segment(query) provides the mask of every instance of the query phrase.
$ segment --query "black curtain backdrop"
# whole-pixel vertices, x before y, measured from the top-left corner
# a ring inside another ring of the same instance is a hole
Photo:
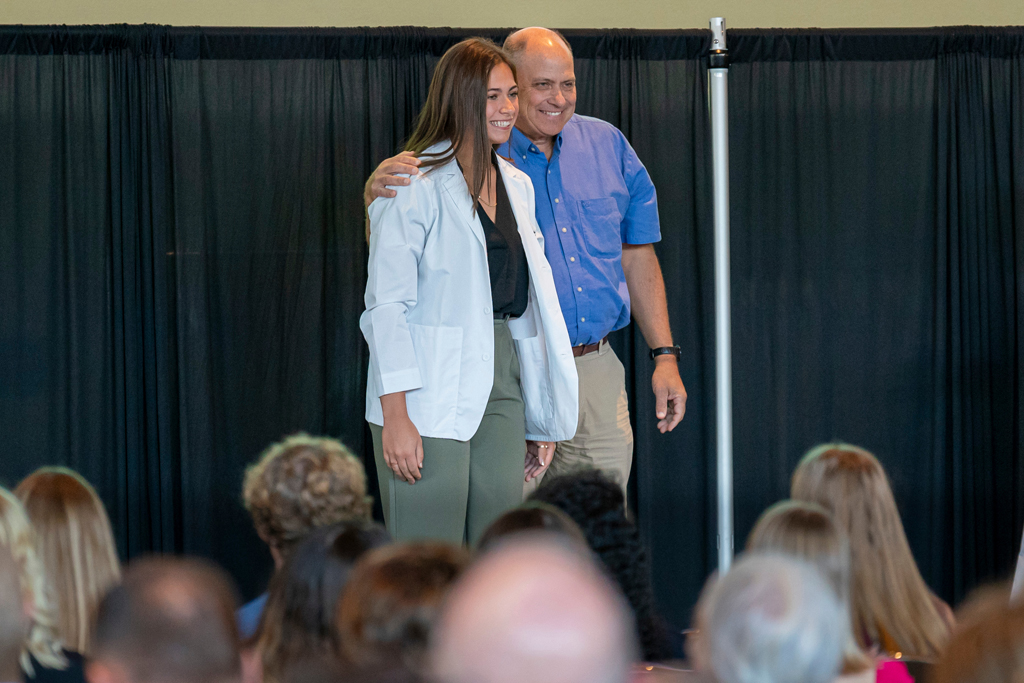
[[[242,469],[270,442],[298,429],[340,437],[358,453],[369,452],[362,414],[366,353],[358,327],[366,269],[361,184],[378,161],[395,152],[409,132],[439,54],[462,37],[483,34],[500,40],[506,31],[399,29],[315,30],[195,29],[114,27],[0,27],[0,477],[9,487],[40,464],[67,463],[95,483],[110,511],[123,557],[154,551],[195,553],[213,558],[233,572],[248,596],[260,591],[271,565],[239,502]],[[804,450],[823,440],[842,438],[877,452],[890,474],[913,550],[928,583],[949,601],[1011,568],[1024,520],[1021,381],[1024,239],[1024,29],[961,29],[908,31],[731,31],[731,126],[736,531],[739,546],[763,508],[786,495],[792,469]],[[705,32],[570,31],[579,82],[579,112],[607,119],[626,132],[658,186],[664,240],[658,246],[689,399],[686,420],[669,436],[656,433],[645,346],[635,326],[615,336],[625,362],[637,437],[633,504],[651,552],[659,604],[675,625],[685,626],[698,591],[715,562],[713,283]]]

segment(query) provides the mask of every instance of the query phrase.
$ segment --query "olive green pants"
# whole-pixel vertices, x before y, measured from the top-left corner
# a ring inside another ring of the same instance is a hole
[[[525,415],[520,380],[520,368],[514,342],[506,322],[495,320],[494,382],[481,424],[473,437],[465,442],[448,439],[422,437],[424,456],[420,480],[411,485],[398,477],[384,462],[380,426],[370,424],[386,528],[396,540],[437,539],[459,544],[467,542],[473,545],[492,520],[522,502],[525,454]]]

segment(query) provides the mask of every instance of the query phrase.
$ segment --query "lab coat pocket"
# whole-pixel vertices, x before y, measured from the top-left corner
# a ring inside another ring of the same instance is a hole
[[[543,335],[516,340],[517,351],[519,358],[522,389],[525,407],[527,425],[545,425],[549,423],[554,413],[553,397],[551,392],[552,380],[550,376],[552,367],[549,361]]]
[[[407,408],[410,418],[421,432],[433,433],[453,428],[456,416],[460,383],[463,331],[462,327],[445,327],[410,324],[408,326],[423,387],[406,393]]]

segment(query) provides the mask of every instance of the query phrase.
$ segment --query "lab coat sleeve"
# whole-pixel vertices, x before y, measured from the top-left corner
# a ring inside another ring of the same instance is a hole
[[[370,372],[377,372],[376,383],[381,395],[414,390],[422,387],[421,373],[417,363],[407,319],[408,312],[417,303],[418,265],[431,230],[437,220],[438,213],[436,199],[430,189],[430,180],[418,175],[409,186],[394,188],[398,195],[393,198],[376,198],[369,207],[370,232],[368,278],[364,297],[366,309],[360,319],[360,327],[368,344],[371,359]]]

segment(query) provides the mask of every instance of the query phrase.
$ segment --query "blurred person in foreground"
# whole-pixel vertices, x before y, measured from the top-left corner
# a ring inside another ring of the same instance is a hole
[[[259,536],[267,544],[274,562],[275,572],[281,568],[291,551],[315,529],[350,520],[369,520],[372,512],[372,499],[366,495],[366,476],[361,462],[338,440],[296,434],[270,446],[246,472],[243,487],[243,500]],[[264,593],[240,609],[237,615],[241,636],[248,639],[255,632],[267,599]]]
[[[256,634],[254,651],[243,652],[243,665],[247,669],[247,683],[261,678],[264,683],[281,683],[288,668],[302,661],[333,658],[337,655],[335,617],[337,604],[359,558],[368,551],[390,543],[390,537],[380,524],[359,520],[355,520],[314,530],[291,554],[271,581],[268,599]],[[253,663],[250,658],[255,658],[255,675],[248,675]]]
[[[419,541],[396,544],[367,553],[357,564],[337,608],[339,649],[345,662],[353,668],[370,671],[392,667],[404,669],[415,675],[424,674],[426,653],[439,609],[449,590],[468,564],[470,556],[462,547],[441,542]]]
[[[62,467],[43,467],[25,478],[15,489],[15,494],[21,499],[34,530],[37,553],[42,563],[56,608],[56,634],[67,649],[87,656],[91,633],[91,623],[100,600],[120,579],[120,564],[109,519],[102,502],[93,487],[76,472]]]
[[[666,660],[672,656],[667,627],[655,608],[648,555],[635,524],[627,516],[622,488],[605,473],[597,470],[584,470],[547,479],[539,489],[530,495],[529,501],[546,503],[566,513],[582,530],[588,544],[624,594],[633,612],[643,659],[649,662]]]
[[[56,619],[53,607],[49,601],[44,568],[35,550],[36,545],[34,532],[23,506],[13,493],[0,486],[0,546],[10,553],[18,568],[20,585],[29,620],[27,635],[21,645],[19,659],[26,681],[81,681],[83,674],[80,659],[70,663],[55,632]]]
[[[122,582],[103,599],[98,609],[90,660],[87,665],[88,683],[238,683],[241,679],[238,635],[234,617],[234,589],[224,572],[209,564],[193,559],[169,558],[149,558],[129,565]]]
[[[958,611],[959,620],[927,683],[1021,683],[1024,679],[1024,606],[1009,601],[1009,593],[1003,588],[986,588],[971,597]]]
[[[447,683],[626,683],[637,652],[629,609],[620,593],[588,556],[550,534],[515,535],[482,556],[457,583],[446,603],[436,626],[431,655],[432,670],[438,682]]]
[[[817,504],[789,500],[777,503],[764,512],[751,531],[746,548],[748,552],[775,553],[794,557],[812,564],[828,582],[845,611],[849,616],[850,593],[851,589],[849,544],[844,533],[836,524],[831,515]],[[914,683],[904,663],[883,657],[877,661],[862,650],[853,638],[851,629],[844,653],[841,674],[836,683]]]
[[[741,558],[724,577],[711,579],[697,607],[698,636],[687,643],[693,663],[698,671],[712,673],[717,683],[831,683],[839,675],[849,634],[848,618],[834,592],[817,570],[802,561],[779,555],[750,554]]]
[[[844,443],[818,445],[806,454],[794,472],[791,485],[791,498],[816,503],[830,512],[850,542],[852,575],[851,610],[855,637],[862,649],[870,653],[885,653],[893,657],[931,661],[941,652],[954,622],[952,610],[927,587],[911,552],[888,478],[878,459],[864,449]]]
[[[0,545],[0,683],[16,683],[22,680],[20,661],[21,652],[31,624],[30,615],[31,607],[25,598],[21,587],[19,567],[7,547]]]

